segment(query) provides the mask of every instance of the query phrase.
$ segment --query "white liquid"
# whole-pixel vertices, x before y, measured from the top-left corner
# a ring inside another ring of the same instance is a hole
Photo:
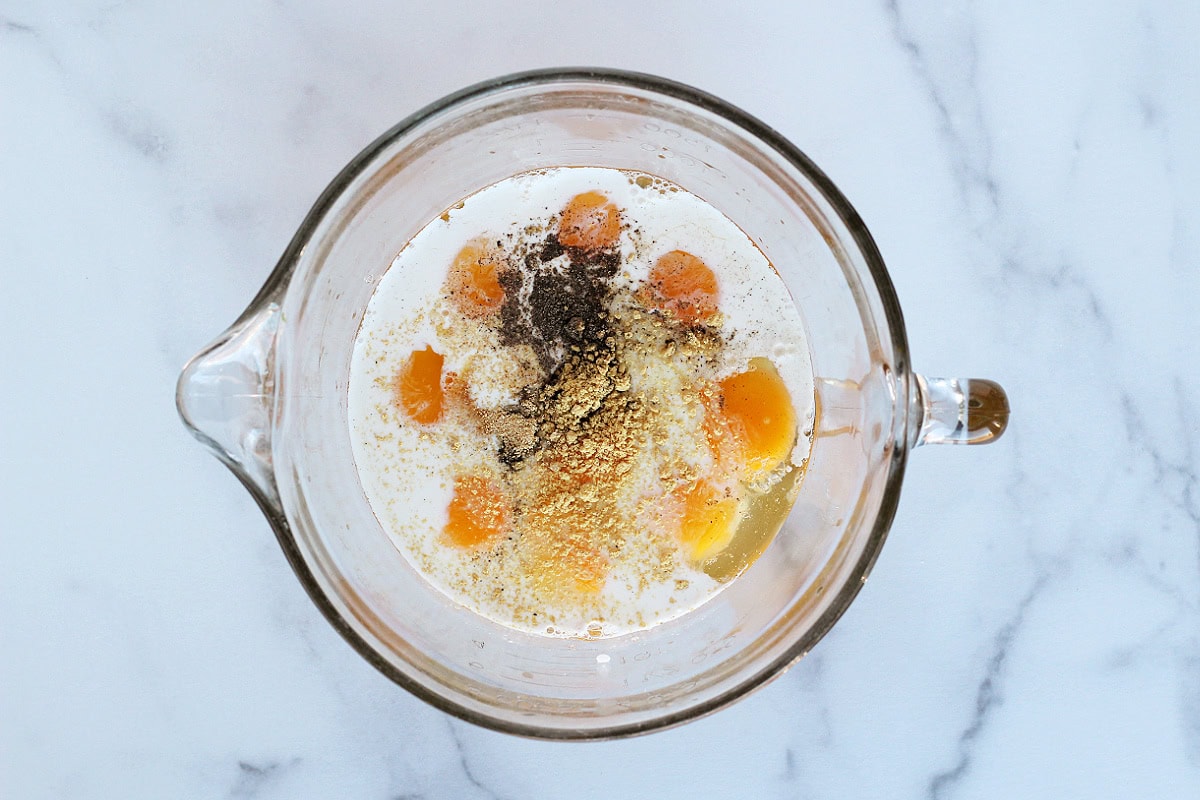
[[[524,584],[514,559],[489,560],[448,544],[442,536],[456,475],[482,470],[497,474],[496,441],[450,424],[418,425],[395,406],[394,378],[411,353],[429,346],[445,357],[443,371],[470,376],[470,397],[479,408],[502,408],[516,401],[512,377],[522,367],[493,326],[468,323],[442,295],[448,269],[462,246],[474,240],[520,238],[529,224],[547,225],[572,197],[589,190],[603,193],[622,211],[621,269],[614,283],[629,290],[642,284],[660,255],[682,249],[702,259],[717,276],[721,333],[725,343],[701,369],[709,381],[745,370],[751,358],[766,357],[774,364],[790,395],[799,431],[809,431],[815,411],[812,371],[801,318],[781,279],[746,234],[705,201],[661,180],[605,168],[563,168],[519,175],[481,190],[423,228],[397,256],[372,296],[355,343],[349,382],[349,417],[354,456],[362,488],[381,525],[420,574],[450,598],[504,625],[550,635],[617,635],[681,616],[724,586],[684,558],[676,558],[652,580],[646,580],[646,561],[660,551],[640,548],[637,531],[630,531],[624,556],[616,558],[600,592],[582,602],[557,604]],[[664,418],[676,420],[656,447],[702,467],[706,459],[693,408],[675,404],[691,374],[668,363],[634,357],[631,390],[653,396]],[[661,495],[656,463],[638,466],[629,497]],[[789,458],[800,469],[807,459],[810,442],[801,435]]]

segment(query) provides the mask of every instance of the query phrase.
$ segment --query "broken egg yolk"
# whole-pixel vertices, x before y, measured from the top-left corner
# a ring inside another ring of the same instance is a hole
[[[699,480],[685,487],[676,494],[680,505],[680,521],[679,538],[691,560],[701,562],[723,550],[733,538],[738,516],[738,499],[726,493],[706,480]]]
[[[610,249],[616,245],[620,232],[620,215],[618,209],[605,195],[595,191],[590,191],[574,196],[562,210],[558,230],[558,240],[562,246],[587,250]]]
[[[760,357],[751,360],[747,371],[723,379],[719,384],[721,392],[720,414],[740,446],[744,463],[753,475],[769,471],[783,463],[790,453],[796,438],[796,416],[787,388],[771,361]]]
[[[495,258],[481,242],[466,244],[455,258],[446,280],[446,292],[458,309],[466,316],[472,318],[482,318],[496,311],[504,301],[504,291],[499,280],[499,266]]]
[[[444,357],[428,346],[423,350],[413,351],[400,369],[396,379],[396,397],[398,404],[405,414],[418,423],[427,424],[435,422],[442,416],[443,406],[442,372]]]
[[[676,250],[663,255],[656,261],[649,274],[649,300],[652,305],[673,314],[677,320],[686,325],[708,322],[717,313],[717,281],[714,273],[700,258],[685,251]]]
[[[487,477],[475,475],[455,477],[453,493],[448,509],[448,519],[442,535],[453,544],[465,548],[479,547],[495,540],[510,529],[510,505],[508,499],[497,485]]]

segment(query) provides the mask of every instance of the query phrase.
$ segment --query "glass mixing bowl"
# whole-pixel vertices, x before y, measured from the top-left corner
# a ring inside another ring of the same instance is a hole
[[[184,423],[237,475],[259,503],[299,579],[330,622],[362,656],[395,682],[434,705],[474,723],[517,734],[554,739],[592,739],[640,733],[689,720],[730,703],[773,678],[810,650],[846,609],[865,581],[894,517],[908,451],[922,443],[992,441],[1003,432],[1009,413],[1004,392],[990,381],[925,378],[912,372],[900,308],[876,245],[848,201],[805,155],[764,124],[715,97],[663,79],[608,70],[530,72],[486,82],[443,99],[398,124],[354,158],[319,197],[263,288],[236,322],[185,366],[176,399]],[[776,539],[749,569],[710,601],[681,617],[636,633],[597,639],[554,638],[515,631],[458,605],[422,579],[381,528],[359,487],[347,425],[347,382],[353,340],[373,289],[400,249],[426,222],[474,191],[527,169],[569,165],[611,167],[660,175],[708,201],[741,227],[776,266],[802,314],[815,370],[818,412],[809,466],[793,509]]]

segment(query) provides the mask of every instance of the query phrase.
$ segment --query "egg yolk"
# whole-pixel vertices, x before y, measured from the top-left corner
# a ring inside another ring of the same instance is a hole
[[[441,417],[443,409],[442,369],[445,358],[428,346],[423,350],[412,352],[398,373],[396,381],[396,392],[398,404],[405,414],[418,423],[427,424],[435,422]]]
[[[608,566],[607,558],[587,541],[573,541],[569,538],[561,542],[552,557],[542,562],[543,575],[560,586],[571,588],[577,592],[596,593],[603,587]]]
[[[498,486],[488,478],[475,475],[455,477],[453,493],[448,509],[448,520],[442,534],[454,545],[465,548],[477,547],[492,542],[510,529],[510,506],[508,500]]]
[[[504,291],[499,282],[499,266],[483,244],[472,243],[463,247],[456,257],[448,275],[446,287],[447,293],[456,306],[465,315],[471,318],[480,318],[495,312],[504,301]]]
[[[774,469],[788,457],[796,438],[796,417],[787,388],[774,366],[768,359],[759,357],[750,361],[749,370],[726,378],[719,383],[721,394],[720,413],[740,445],[744,462],[752,475]]]
[[[601,250],[616,246],[620,232],[620,216],[617,207],[603,194],[592,190],[573,197],[565,206],[561,214],[558,231],[558,240],[563,246],[588,250]]]
[[[717,312],[717,280],[711,269],[698,257],[682,250],[674,250],[660,257],[651,269],[648,280],[651,304],[671,312],[683,324],[692,325],[709,321]]]
[[[724,549],[732,539],[735,531],[738,513],[738,498],[730,496],[706,480],[699,480],[685,487],[678,495],[680,503],[680,523],[679,538],[692,561],[701,562]]]
[[[585,593],[597,593],[603,587],[609,566],[607,558],[590,536],[578,530],[568,521],[557,519],[542,519],[526,528],[521,540],[526,571],[543,591],[553,594],[564,590]]]

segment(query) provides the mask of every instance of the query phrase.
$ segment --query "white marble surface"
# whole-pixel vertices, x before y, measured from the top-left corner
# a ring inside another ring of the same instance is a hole
[[[502,11],[491,3],[49,3],[0,0],[0,437],[0,796],[15,798],[609,798],[1200,797],[1200,199],[1200,6],[1192,0],[947,3],[883,0],[769,5],[541,2]],[[612,65],[663,74],[722,95],[779,128],[828,171],[865,216],[893,271],[920,370],[1000,379],[1012,394],[1014,425],[993,448],[926,448],[913,455],[895,528],[868,586],[832,634],[781,680],[729,710],[676,730],[615,744],[555,745],[510,738],[454,721],[395,688],[351,651],[310,605],[248,495],[178,424],[171,395],[179,366],[237,314],[264,278],[317,193],[350,156],[398,119],[448,91],[501,72],[564,64]]]

